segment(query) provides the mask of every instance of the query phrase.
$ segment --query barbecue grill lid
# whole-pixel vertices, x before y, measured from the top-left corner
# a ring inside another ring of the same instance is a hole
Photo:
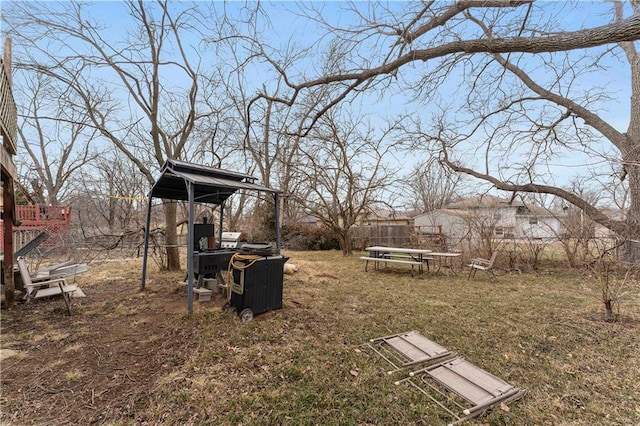
[[[245,254],[251,254],[261,256],[270,256],[275,254],[275,250],[270,244],[266,243],[252,243],[246,244],[240,247],[240,253]]]
[[[233,232],[225,231],[227,232],[222,232],[222,240],[225,241],[235,241],[240,238],[244,236],[244,232]]]
[[[212,167],[188,163],[176,160],[167,160],[161,170],[161,174],[151,190],[150,197],[188,201],[187,182],[194,185],[194,201],[201,203],[221,204],[238,190],[243,189],[272,193],[276,193],[279,191],[254,183],[256,179],[249,175]]]

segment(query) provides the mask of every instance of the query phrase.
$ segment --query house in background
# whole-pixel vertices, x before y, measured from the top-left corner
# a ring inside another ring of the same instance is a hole
[[[309,215],[304,215],[296,221],[294,222],[297,224],[305,225],[310,226],[321,227],[323,224],[319,218]]]
[[[417,233],[421,235],[421,239],[426,239],[435,234],[443,234],[451,242],[458,242],[470,236],[471,225],[474,214],[463,209],[452,209],[444,208],[422,214],[414,217],[414,225]]]
[[[507,199],[486,194],[449,204],[442,209],[436,210],[419,215],[414,218],[414,223],[417,229],[441,227],[441,232],[446,235],[450,242],[454,244],[466,238],[477,237],[479,233],[490,233],[492,238],[535,239],[543,240],[556,239],[564,231],[560,218],[564,213],[552,212],[546,209],[526,204],[520,199]]]
[[[594,237],[599,238],[612,239],[619,238],[619,235],[613,231],[597,223],[593,222],[594,231]],[[626,215],[624,210],[617,208],[606,208],[601,211],[612,219],[621,221],[626,219]],[[588,218],[587,221],[591,221]]]

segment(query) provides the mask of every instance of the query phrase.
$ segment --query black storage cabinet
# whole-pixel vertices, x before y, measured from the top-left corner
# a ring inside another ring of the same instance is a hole
[[[231,288],[230,305],[235,308],[243,321],[251,320],[254,315],[276,309],[282,308],[283,290],[284,264],[289,257],[279,256],[266,256],[251,260],[239,259],[234,259],[232,263],[233,282]]]

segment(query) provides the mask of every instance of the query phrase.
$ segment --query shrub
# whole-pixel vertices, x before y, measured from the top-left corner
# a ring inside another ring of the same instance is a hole
[[[282,243],[283,247],[293,250],[327,250],[340,249],[339,242],[330,229],[324,226],[319,227],[314,225],[296,223],[282,226]]]

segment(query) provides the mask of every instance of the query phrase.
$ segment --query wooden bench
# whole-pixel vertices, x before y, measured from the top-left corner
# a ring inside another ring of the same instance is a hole
[[[404,264],[411,265],[411,273],[414,277],[414,266],[422,267],[422,263],[417,261],[410,260],[406,260],[394,259],[383,257],[371,257],[363,256],[359,258],[366,261],[365,266],[365,271],[368,271],[368,261],[372,261],[376,263],[376,269],[379,262],[390,263]]]

